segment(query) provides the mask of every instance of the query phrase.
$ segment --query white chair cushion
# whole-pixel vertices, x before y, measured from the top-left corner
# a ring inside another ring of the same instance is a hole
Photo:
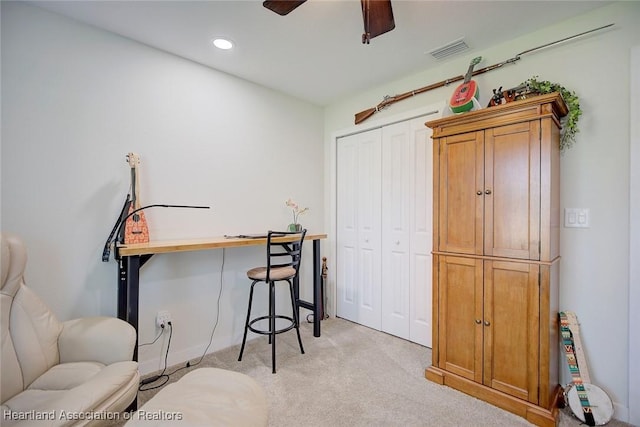
[[[28,388],[30,390],[41,390],[45,391],[56,390],[69,390],[87,381],[92,377],[99,373],[104,367],[104,365],[96,362],[78,362],[74,363],[65,363],[54,366],[34,381]]]
[[[58,339],[62,326],[55,316],[31,289],[26,286],[22,285],[14,298],[11,308],[10,323],[11,336],[20,365],[25,387],[53,366],[59,363]]]
[[[105,411],[116,412],[124,410],[136,395],[139,378],[136,362],[130,361],[116,363],[103,367],[97,363],[73,363],[56,366],[35,381],[28,389],[3,403],[3,408],[16,412],[23,413],[34,411],[41,413],[56,411],[56,420],[42,425],[61,426],[74,424],[62,417],[62,413],[73,414],[98,414]],[[77,381],[70,381],[64,374],[64,370],[77,368]],[[2,426],[25,425],[17,421],[3,419]]]
[[[118,361],[133,360],[133,350],[136,344],[136,332],[133,326],[119,319],[111,317],[87,317],[62,322],[62,330],[58,338],[58,343],[60,363],[88,361],[95,361],[107,365]]]

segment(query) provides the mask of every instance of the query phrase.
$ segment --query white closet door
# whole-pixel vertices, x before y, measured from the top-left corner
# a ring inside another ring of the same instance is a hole
[[[432,327],[432,266],[431,259],[432,237],[432,151],[430,136],[432,131],[423,124],[430,117],[421,117],[383,127],[382,135],[382,326],[381,330],[426,346],[431,347]]]
[[[433,169],[431,131],[423,123],[436,117],[436,114],[387,125],[381,128],[339,138],[337,148],[337,256],[336,260],[337,304],[337,316],[431,347],[432,343],[432,179]]]
[[[384,126],[382,133],[382,300],[381,311],[382,331],[407,339],[410,335],[410,236],[411,228],[410,201],[411,197],[410,188],[412,179],[410,154],[411,144],[411,125],[409,121]]]
[[[381,257],[380,243],[381,239],[381,201],[380,197],[381,173],[381,129],[369,131],[341,138],[337,145],[337,199],[338,204],[337,223],[337,300],[337,316],[380,330],[381,277],[380,273]]]
[[[436,118],[436,114],[411,120],[411,144],[410,153],[412,178],[409,201],[410,205],[409,209],[411,218],[410,266],[410,341],[432,348],[432,258],[431,254],[433,234],[432,204],[433,192],[433,156],[431,136],[432,131],[423,124],[427,121]]]

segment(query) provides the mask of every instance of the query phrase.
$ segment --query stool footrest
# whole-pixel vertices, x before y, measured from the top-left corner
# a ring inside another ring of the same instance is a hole
[[[250,321],[248,325],[248,329],[255,333],[265,335],[271,335],[271,330],[258,329],[252,326],[253,324],[259,321],[264,320],[268,320],[271,318],[268,316],[261,316]],[[290,330],[295,328],[296,324],[293,318],[288,316],[280,315],[276,315],[275,318],[278,319],[283,319],[292,323],[280,329],[276,329],[275,334],[279,334]]]

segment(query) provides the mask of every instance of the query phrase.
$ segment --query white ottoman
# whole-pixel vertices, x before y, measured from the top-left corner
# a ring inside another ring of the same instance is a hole
[[[136,412],[131,415],[131,420],[126,423],[126,427],[145,426],[196,426],[244,426],[251,427],[268,425],[268,409],[266,397],[263,389],[257,382],[247,375],[232,371],[214,368],[200,368],[189,373],[176,382],[166,386]]]

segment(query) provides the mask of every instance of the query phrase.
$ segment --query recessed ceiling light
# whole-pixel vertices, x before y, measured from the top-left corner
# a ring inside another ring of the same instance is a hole
[[[217,38],[213,40],[214,47],[215,46],[220,49],[224,50],[228,50],[233,48],[233,44],[230,40],[222,38]]]

